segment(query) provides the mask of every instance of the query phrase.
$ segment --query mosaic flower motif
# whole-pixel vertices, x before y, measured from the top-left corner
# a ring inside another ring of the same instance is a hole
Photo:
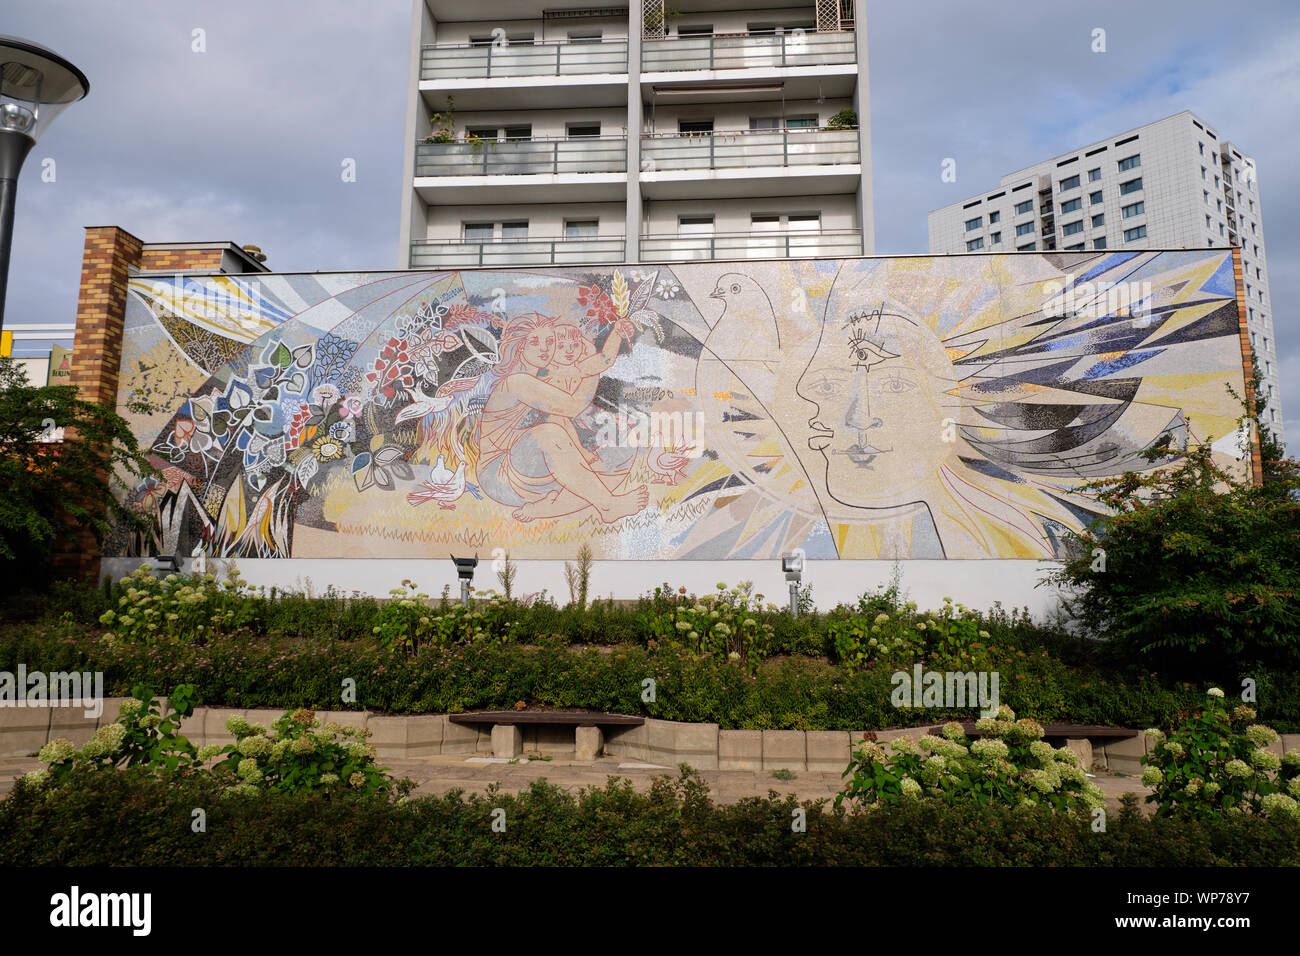
[[[331,435],[318,437],[312,444],[312,452],[316,459],[322,462],[334,461],[343,457],[344,451],[343,443]]]
[[[615,304],[609,294],[597,286],[580,286],[577,301],[579,305],[586,308],[586,316],[597,320],[601,327],[616,322],[620,318]]]

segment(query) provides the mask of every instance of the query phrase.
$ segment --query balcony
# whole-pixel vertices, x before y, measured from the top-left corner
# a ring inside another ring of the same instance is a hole
[[[626,137],[587,137],[549,140],[539,139],[442,143],[423,143],[416,147],[415,176],[498,176],[626,172]]]
[[[821,232],[757,233],[706,235],[648,235],[641,238],[640,253],[642,262],[663,262],[709,260],[789,258],[830,258],[862,255],[862,238],[859,229]]]
[[[747,131],[717,131],[706,135],[656,134],[646,137],[642,144],[643,170],[652,171],[806,166],[853,165],[859,163],[859,139],[857,130],[820,128]]]
[[[420,80],[432,81],[515,77],[553,77],[604,74],[627,74],[628,45],[626,40],[608,40],[599,42],[577,43],[568,42],[527,44],[515,43],[504,46],[479,44],[429,45],[422,48]]]
[[[486,140],[448,143],[426,143],[417,145],[414,168],[416,186],[427,203],[534,201],[538,202],[583,201],[611,201],[625,198],[627,159],[626,137],[625,136],[552,139]],[[546,187],[546,195],[538,195],[536,187]]]
[[[642,138],[642,192],[647,199],[740,198],[748,196],[805,195],[828,195],[857,192],[861,174],[858,130],[834,128],[712,132],[703,135],[653,134]]]
[[[712,35],[647,39],[642,42],[642,72],[647,73],[710,70],[765,69],[856,64],[855,36],[852,32],[808,33],[782,35],[762,34]]]
[[[553,265],[576,265],[624,262],[625,243],[623,237],[613,238],[551,239],[509,239],[470,241],[461,239],[447,240],[416,240],[411,243],[410,269],[440,269]]]

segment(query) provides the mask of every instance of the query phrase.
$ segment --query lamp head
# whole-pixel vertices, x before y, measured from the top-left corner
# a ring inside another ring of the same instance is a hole
[[[801,580],[805,560],[804,553],[800,550],[782,555],[782,569],[785,573],[786,581],[797,582]]]
[[[19,133],[35,141],[65,106],[86,96],[89,88],[88,80],[78,68],[56,53],[31,41],[9,36],[0,36],[0,133]]]
[[[475,569],[478,562],[477,556],[470,558],[459,558],[452,556],[452,560],[456,568],[458,576],[462,581],[472,581]]]

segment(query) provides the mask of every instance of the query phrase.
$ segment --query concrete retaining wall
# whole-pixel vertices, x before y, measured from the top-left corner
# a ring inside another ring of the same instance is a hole
[[[869,732],[752,730],[721,730],[713,723],[686,723],[647,718],[641,727],[608,727],[604,745],[605,755],[673,767],[683,762],[699,770],[775,770],[843,772],[853,751]],[[457,754],[492,754],[491,726],[465,726],[449,722],[447,715],[388,716],[354,711],[316,711],[320,722],[369,729],[380,761]],[[124,698],[106,698],[100,717],[86,717],[81,707],[0,707],[0,757],[32,755],[49,741],[63,736],[79,746],[99,727],[115,721]],[[286,712],[282,709],[199,708],[181,724],[181,731],[195,746],[232,743],[234,739],[224,725],[235,714],[265,727]],[[1080,740],[1070,744],[1086,763],[1108,771],[1138,775],[1143,771],[1139,759],[1149,751],[1144,734],[1132,738]],[[561,755],[574,753],[573,728],[521,725],[523,752]],[[934,725],[874,731],[877,740],[888,741],[905,735],[917,740]],[[1300,748],[1300,734],[1286,735],[1269,748],[1280,754]]]

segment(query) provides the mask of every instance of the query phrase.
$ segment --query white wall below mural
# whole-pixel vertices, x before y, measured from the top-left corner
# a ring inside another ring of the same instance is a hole
[[[1048,618],[1059,604],[1058,590],[1048,585],[1035,586],[1057,563],[1050,560],[912,560],[899,562],[902,590],[922,609],[939,609],[945,597],[983,611],[997,601],[1009,609],[1027,606],[1037,620]],[[242,577],[253,586],[322,594],[331,586],[340,592],[385,597],[405,579],[411,579],[425,593],[436,599],[447,585],[454,600],[459,593],[459,583],[450,560],[367,559],[361,560],[317,559],[240,559],[235,562]],[[721,581],[731,585],[749,579],[768,601],[788,604],[788,589],[779,561],[595,561],[590,584],[590,599],[634,599],[665,583],[705,594]],[[853,602],[862,592],[888,585],[895,562],[880,560],[808,560],[803,583],[812,585],[817,609],[825,611],[842,602]],[[519,569],[513,589],[518,596],[545,590],[561,605],[569,600],[562,560],[515,561]],[[140,567],[140,558],[104,558],[101,574],[117,579]],[[473,582],[478,590],[500,589],[490,556],[482,556]],[[224,577],[229,561],[207,558],[207,569]],[[183,571],[193,570],[192,560],[182,562]]]

